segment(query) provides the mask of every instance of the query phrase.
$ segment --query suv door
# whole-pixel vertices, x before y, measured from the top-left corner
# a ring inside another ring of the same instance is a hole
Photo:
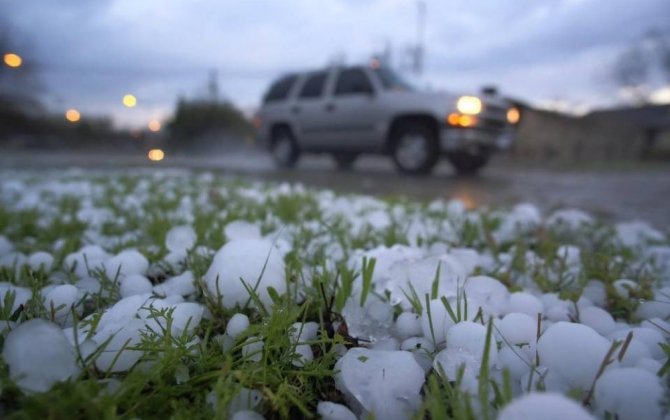
[[[326,71],[320,71],[307,74],[298,92],[296,100],[291,106],[290,110],[294,119],[298,137],[302,147],[308,150],[317,146],[327,140],[328,122],[324,115],[325,99],[324,92],[329,79],[329,73]]]
[[[379,137],[378,130],[380,114],[379,104],[375,97],[375,89],[371,79],[363,68],[359,67],[340,69],[336,76],[332,93],[324,108],[329,121],[329,130],[328,137],[335,149],[339,149],[359,151],[373,150],[377,148]]]

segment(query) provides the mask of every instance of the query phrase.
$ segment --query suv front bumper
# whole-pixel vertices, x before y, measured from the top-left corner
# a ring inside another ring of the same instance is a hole
[[[448,152],[465,150],[469,150],[475,148],[486,148],[492,150],[506,150],[510,148],[515,139],[515,130],[510,127],[500,130],[494,130],[476,127],[470,128],[456,128],[450,127],[448,128],[443,128],[440,133],[440,147],[442,152]]]

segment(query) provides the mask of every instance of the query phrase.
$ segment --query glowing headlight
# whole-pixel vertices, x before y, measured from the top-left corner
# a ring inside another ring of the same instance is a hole
[[[463,96],[458,99],[457,104],[457,108],[461,113],[471,115],[475,115],[480,113],[482,109],[482,104],[480,99],[474,96]]]
[[[515,124],[519,122],[520,118],[520,114],[519,110],[515,107],[513,107],[508,109],[506,116],[507,117],[507,121],[511,124]]]

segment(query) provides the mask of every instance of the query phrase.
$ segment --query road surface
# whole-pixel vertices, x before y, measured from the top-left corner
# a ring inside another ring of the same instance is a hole
[[[411,177],[396,173],[388,159],[377,157],[366,157],[357,161],[353,170],[346,172],[337,170],[331,160],[326,157],[304,158],[295,170],[277,170],[266,154],[250,151],[231,151],[196,156],[168,155],[162,162],[149,162],[141,152],[136,154],[47,152],[37,153],[16,152],[4,153],[0,156],[0,169],[47,169],[77,167],[110,170],[132,167],[179,168],[198,170],[211,170],[242,178],[272,181],[300,182],[307,186],[332,189],[337,191],[381,195],[401,195],[428,200],[436,198],[460,198],[469,206],[504,206],[524,202],[534,203],[546,212],[562,207],[577,207],[614,221],[633,220],[645,220],[666,231],[670,230],[670,165],[646,167],[640,164],[617,169],[549,169],[534,165],[522,165],[499,159],[483,170],[479,177],[469,178],[456,176],[446,163],[441,163],[431,177]]]

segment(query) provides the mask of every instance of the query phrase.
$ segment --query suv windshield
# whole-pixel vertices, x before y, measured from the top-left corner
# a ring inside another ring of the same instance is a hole
[[[382,84],[385,89],[390,90],[409,91],[413,91],[417,90],[415,87],[392,70],[388,68],[384,67],[374,68],[374,72],[378,77]]]

